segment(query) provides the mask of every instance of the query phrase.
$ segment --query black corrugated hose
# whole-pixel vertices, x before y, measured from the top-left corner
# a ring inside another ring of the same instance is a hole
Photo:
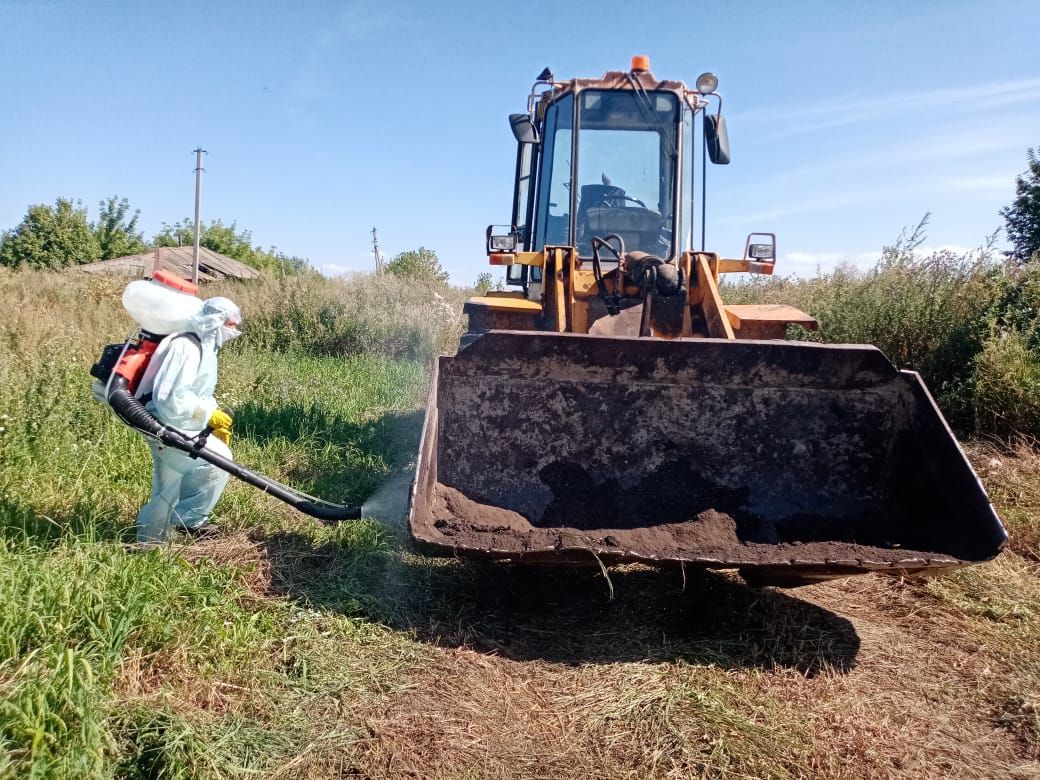
[[[108,402],[119,418],[132,428],[156,439],[163,444],[187,453],[190,457],[202,459],[308,515],[326,523],[331,523],[361,518],[362,508],[337,504],[309,496],[246,468],[205,448],[205,432],[198,437],[191,437],[172,428],[162,425],[129,390],[124,376],[115,375],[107,395]]]

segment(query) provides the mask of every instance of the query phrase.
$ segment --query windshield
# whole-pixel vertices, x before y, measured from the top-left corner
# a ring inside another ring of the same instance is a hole
[[[536,229],[534,248],[541,249],[547,245],[568,245],[571,162],[573,98],[569,95],[550,106],[547,111],[544,128],[537,206],[535,219]]]
[[[677,97],[673,93],[624,91],[588,90],[581,93],[578,146],[578,195],[575,225],[577,246],[581,256],[591,256],[591,237],[615,234],[623,238],[626,251],[641,251],[665,258],[671,257],[673,247],[676,162],[677,158],[676,130],[679,107]]]

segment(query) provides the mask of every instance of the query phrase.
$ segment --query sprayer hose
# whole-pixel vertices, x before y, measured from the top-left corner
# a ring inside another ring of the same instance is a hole
[[[125,378],[117,375],[113,378],[108,395],[108,402],[119,418],[131,427],[153,437],[165,445],[206,461],[247,483],[252,485],[312,517],[328,523],[361,518],[361,508],[327,502],[307,496],[270,478],[252,471],[199,445],[198,441],[175,429],[162,425],[129,390]]]

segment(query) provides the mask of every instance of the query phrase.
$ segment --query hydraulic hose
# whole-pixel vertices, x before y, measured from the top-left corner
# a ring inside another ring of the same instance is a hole
[[[227,472],[233,476],[269,494],[308,515],[326,523],[331,523],[361,518],[362,507],[353,507],[324,501],[307,496],[274,480],[250,470],[231,460],[206,449],[200,441],[172,428],[162,425],[128,389],[126,379],[119,375],[114,375],[107,397],[108,402],[119,418],[131,427],[155,438],[163,444],[187,453],[190,457],[202,459]]]

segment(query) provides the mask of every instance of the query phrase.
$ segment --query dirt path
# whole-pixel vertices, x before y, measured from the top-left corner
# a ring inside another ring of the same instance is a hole
[[[814,603],[849,617],[861,642],[856,665],[847,675],[831,675],[822,680],[790,681],[785,687],[786,695],[799,705],[841,762],[828,768],[836,774],[858,765],[875,769],[866,775],[897,775],[923,777],[1031,777],[1040,775],[1040,766],[1024,758],[1014,737],[994,723],[991,695],[998,676],[1007,674],[998,660],[955,627],[941,621],[896,582],[870,577],[811,587],[806,594]]]
[[[1021,605],[1040,602],[1037,568],[1008,551],[995,562],[940,579],[941,588],[872,574],[787,591],[752,588],[728,574],[689,569],[683,574],[630,566],[612,570],[608,581],[598,569],[516,566],[490,562],[436,559],[396,551],[364,578],[340,545],[316,548],[307,539],[269,538],[260,546],[241,538],[257,559],[252,586],[259,592],[336,610],[346,581],[372,618],[419,651],[391,689],[372,697],[341,692],[344,723],[365,738],[341,746],[327,745],[302,776],[338,776],[331,766],[375,777],[586,777],[1040,778],[1033,710],[1040,670],[1035,647],[1037,617]],[[1025,733],[1007,722],[1009,695],[1025,694]],[[404,538],[399,517],[389,524]]]
[[[791,595],[760,592],[763,606],[745,586],[708,581],[704,598],[721,599],[739,615],[733,623],[707,606],[702,627],[646,643],[646,660],[635,657],[623,637],[600,634],[593,644],[616,644],[618,662],[587,652],[580,637],[562,637],[572,652],[544,650],[572,618],[565,603],[548,612],[543,634],[523,615],[514,615],[511,628],[494,618],[440,633],[442,648],[435,664],[418,675],[409,692],[380,702],[364,716],[375,736],[368,759],[388,774],[453,775],[466,770],[481,776],[570,777],[619,777],[788,774],[805,777],[1038,777],[1040,765],[1025,758],[1013,735],[995,725],[990,693],[1005,669],[969,637],[940,622],[897,581],[876,577],[861,577],[799,589]],[[699,596],[688,592],[679,601],[688,621]],[[615,609],[633,607],[619,577]],[[601,623],[580,619],[571,628],[595,631]],[[855,651],[829,646],[847,644],[855,636]],[[809,631],[798,624],[809,616]]]

